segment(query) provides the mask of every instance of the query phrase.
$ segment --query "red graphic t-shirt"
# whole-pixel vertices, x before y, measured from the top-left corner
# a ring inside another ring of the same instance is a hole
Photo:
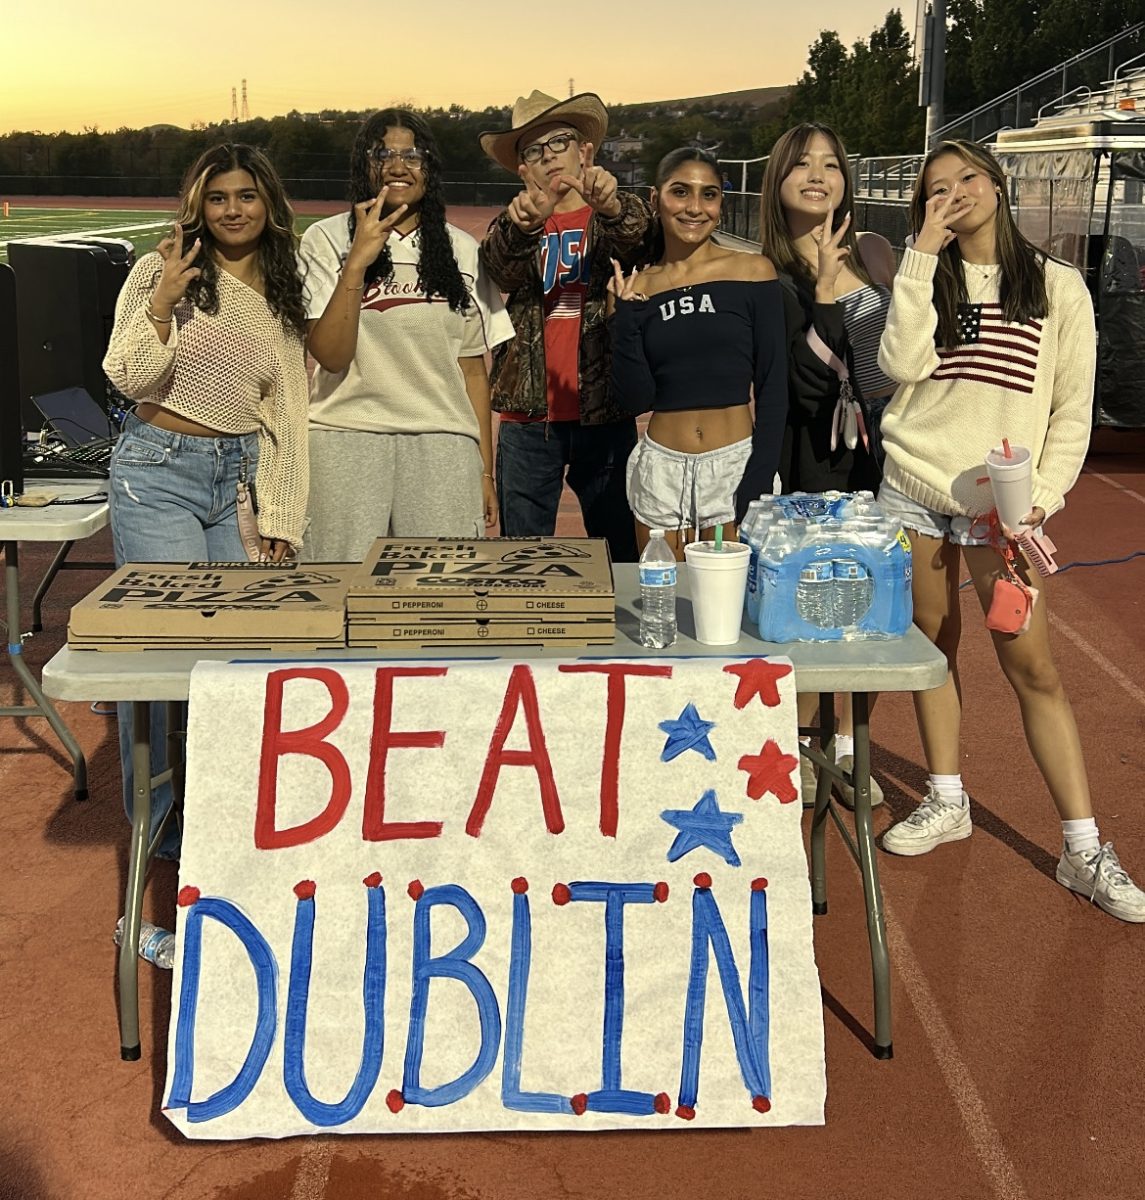
[[[592,213],[588,205],[574,211],[554,214],[546,221],[541,246],[540,265],[544,297],[544,333],[549,421],[579,420],[578,360],[581,319],[589,268],[588,258],[584,251],[585,234]]]

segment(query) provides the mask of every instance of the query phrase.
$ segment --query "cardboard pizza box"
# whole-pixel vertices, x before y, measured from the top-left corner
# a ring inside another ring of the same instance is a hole
[[[611,616],[585,620],[545,618],[539,621],[507,618],[457,615],[441,618],[424,616],[419,618],[392,622],[350,622],[347,627],[347,643],[351,648],[390,649],[398,645],[422,647],[487,645],[494,646],[531,646],[564,645],[572,646],[613,645],[616,627]]]
[[[345,599],[349,578],[359,569],[357,564],[310,565],[246,563],[131,563],[120,568],[71,609],[69,644],[105,642],[126,637],[138,648],[144,645],[166,648],[210,644],[212,639],[232,647],[259,647],[275,640],[344,645]]]
[[[454,614],[519,614],[536,622],[579,615],[610,616],[614,614],[615,592],[607,543],[602,539],[575,538],[406,539],[378,538],[347,590],[347,611],[351,619],[361,614],[395,616],[421,613],[439,618]]]

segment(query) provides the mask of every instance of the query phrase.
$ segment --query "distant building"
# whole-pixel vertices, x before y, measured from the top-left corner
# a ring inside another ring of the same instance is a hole
[[[600,147],[603,153],[611,159],[620,159],[639,155],[643,152],[646,139],[644,134],[630,135],[622,129],[619,135],[605,138]]]

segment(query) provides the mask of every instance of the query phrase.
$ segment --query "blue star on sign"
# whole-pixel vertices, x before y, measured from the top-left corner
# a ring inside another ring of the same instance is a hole
[[[717,756],[708,736],[717,723],[701,719],[693,702],[689,702],[682,711],[678,719],[660,722],[658,728],[669,735],[661,754],[661,762],[669,762],[690,749],[694,749],[709,761],[715,761]]]
[[[664,810],[661,815],[662,819],[679,831],[667,853],[668,862],[674,862],[695,849],[702,847],[712,850],[732,866],[740,867],[740,860],[732,844],[731,830],[743,821],[742,813],[720,811],[714,790],[708,789],[691,810]]]

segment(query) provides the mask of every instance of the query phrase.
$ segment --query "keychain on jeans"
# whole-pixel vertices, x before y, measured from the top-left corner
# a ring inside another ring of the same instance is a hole
[[[239,478],[237,483],[236,506],[236,516],[241,543],[248,559],[254,563],[261,560],[261,542],[257,522],[255,498],[253,481],[248,481],[248,458],[244,455],[240,458]]]

